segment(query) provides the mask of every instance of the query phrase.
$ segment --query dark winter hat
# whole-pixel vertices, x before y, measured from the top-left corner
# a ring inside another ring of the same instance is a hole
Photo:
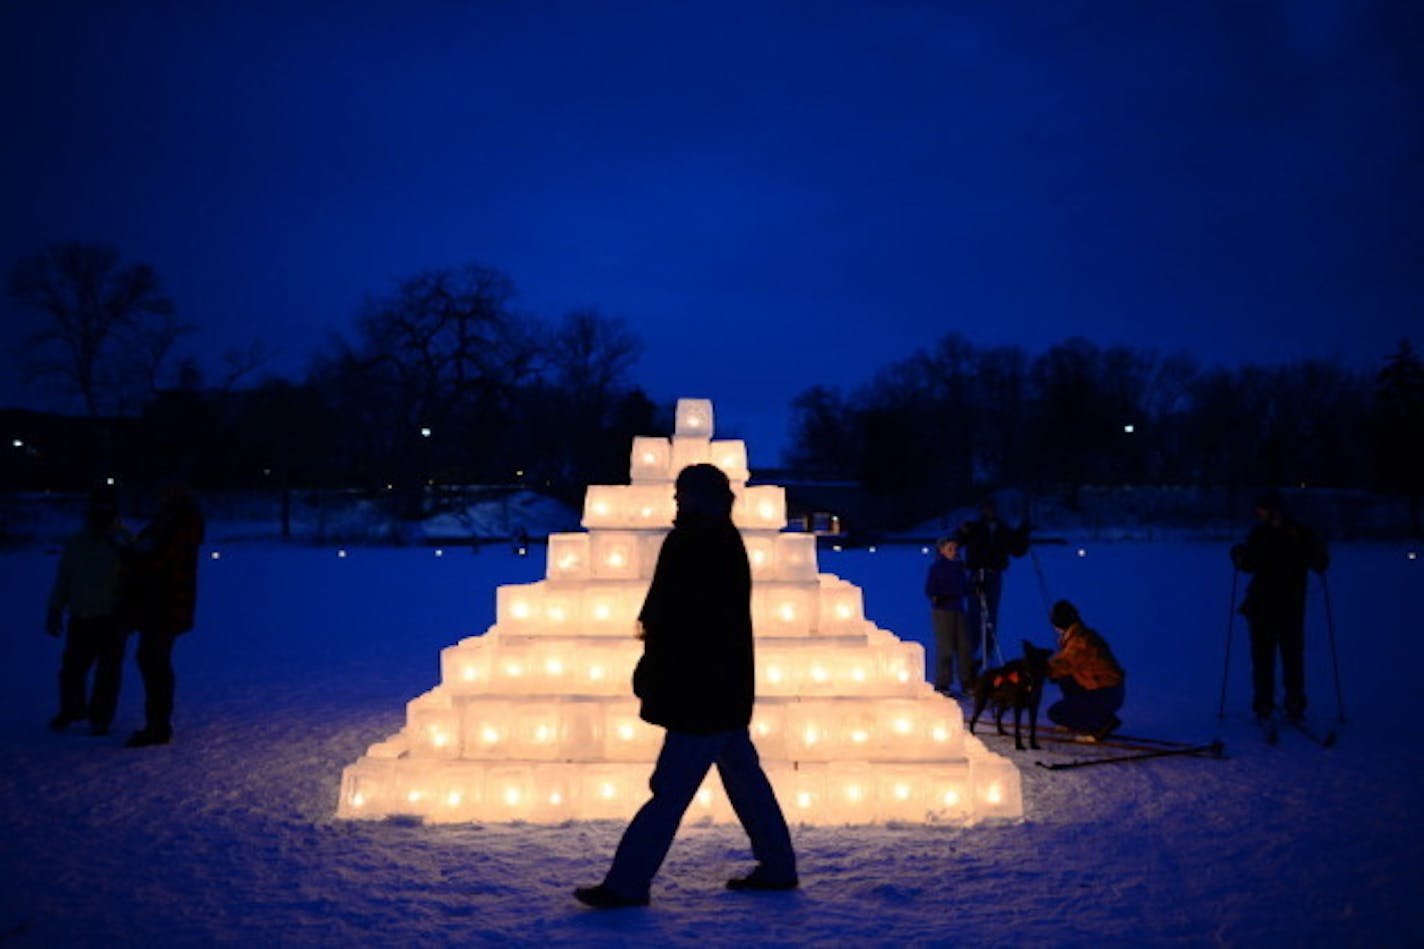
[[[1282,495],[1278,489],[1268,488],[1259,492],[1254,499],[1254,506],[1267,511],[1281,511],[1283,503]]]
[[[1076,607],[1070,602],[1066,600],[1060,600],[1053,605],[1050,615],[1050,621],[1053,627],[1060,629],[1067,629],[1076,623],[1081,622],[1081,618]]]
[[[101,530],[110,526],[118,516],[119,511],[118,494],[114,487],[107,485],[100,485],[93,488],[88,496],[85,514],[86,521],[95,529]]]
[[[675,496],[679,511],[717,517],[729,516],[735,499],[725,472],[713,465],[704,463],[686,467],[679,473],[675,485]]]

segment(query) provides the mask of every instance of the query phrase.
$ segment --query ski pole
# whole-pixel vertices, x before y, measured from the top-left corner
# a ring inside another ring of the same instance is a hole
[[[1052,603],[1045,576],[1035,549],[1030,547],[1029,552],[1037,577],[1045,616],[1050,615]]]
[[[1328,635],[1331,653],[1337,702],[1338,721],[1344,724],[1347,720],[1344,709],[1334,624],[1327,575],[1322,571],[1320,575],[1323,593]]]
[[[1236,600],[1238,580],[1240,572],[1238,568],[1233,567],[1231,593],[1228,608],[1228,620],[1226,632],[1226,641],[1225,656],[1218,714],[1219,719],[1224,718],[1234,623],[1234,619],[1236,612]]]

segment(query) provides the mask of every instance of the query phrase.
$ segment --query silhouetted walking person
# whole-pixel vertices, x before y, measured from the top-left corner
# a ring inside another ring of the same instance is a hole
[[[1253,689],[1252,710],[1259,719],[1271,716],[1275,708],[1275,654],[1279,652],[1281,660],[1284,712],[1289,719],[1302,719],[1307,703],[1304,686],[1304,621],[1308,571],[1324,572],[1329,566],[1328,548],[1315,532],[1286,514],[1279,492],[1267,491],[1257,498],[1254,512],[1258,522],[1243,543],[1233,546],[1230,557],[1237,568],[1251,575],[1239,612],[1246,617],[1250,633]]]
[[[94,490],[87,501],[84,528],[66,540],[49,597],[45,628],[48,634],[58,638],[65,630],[66,612],[68,620],[66,640],[59,675],[59,711],[49,722],[50,729],[58,731],[87,718],[92,735],[101,736],[109,732],[118,700],[127,633],[120,615],[121,607],[123,560],[131,539],[120,524],[116,491],[107,487]],[[94,668],[92,692],[88,690],[89,669]]]
[[[734,498],[726,477],[715,465],[699,464],[683,469],[676,481],[677,516],[660,552],[651,584],[639,617],[645,650],[632,679],[643,719],[667,731],[650,783],[652,797],[642,806],[626,830],[602,884],[574,890],[579,901],[599,909],[648,904],[651,883],[666,856],[683,815],[710,768],[715,764],[730,802],[750,840],[757,864],[750,874],[727,881],[730,889],[785,890],[798,886],[796,864],[787,824],[748,733],[754,698],[754,646],[750,611],[751,579],[746,549],[730,515]]]
[[[172,733],[171,721],[176,681],[172,663],[172,653],[177,637],[193,628],[196,607],[198,550],[204,538],[205,521],[186,486],[174,481],[164,489],[159,508],[152,521],[139,534],[134,544],[133,569],[134,627],[140,634],[135,656],[145,687],[145,726],[126,741],[127,747],[142,747],[169,743]]]

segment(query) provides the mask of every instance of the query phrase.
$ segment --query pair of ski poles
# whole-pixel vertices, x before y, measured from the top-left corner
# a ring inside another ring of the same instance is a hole
[[[1347,720],[1344,708],[1334,622],[1328,580],[1325,573],[1321,571],[1320,575],[1336,696],[1338,721],[1344,724]],[[1240,569],[1233,567],[1233,573],[1226,636],[1226,644],[1224,665],[1218,712],[1218,718],[1224,718],[1235,617],[1237,610],[1237,594]]]

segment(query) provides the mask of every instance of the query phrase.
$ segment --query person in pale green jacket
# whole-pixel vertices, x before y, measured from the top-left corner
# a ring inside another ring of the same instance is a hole
[[[59,675],[59,711],[49,722],[50,729],[60,732],[75,722],[87,720],[93,735],[108,735],[118,701],[127,635],[121,612],[123,562],[131,539],[120,523],[116,492],[107,486],[91,492],[86,511],[84,528],[65,541],[48,602],[45,630],[52,637],[66,636]],[[92,689],[89,688],[89,670],[94,670]]]

